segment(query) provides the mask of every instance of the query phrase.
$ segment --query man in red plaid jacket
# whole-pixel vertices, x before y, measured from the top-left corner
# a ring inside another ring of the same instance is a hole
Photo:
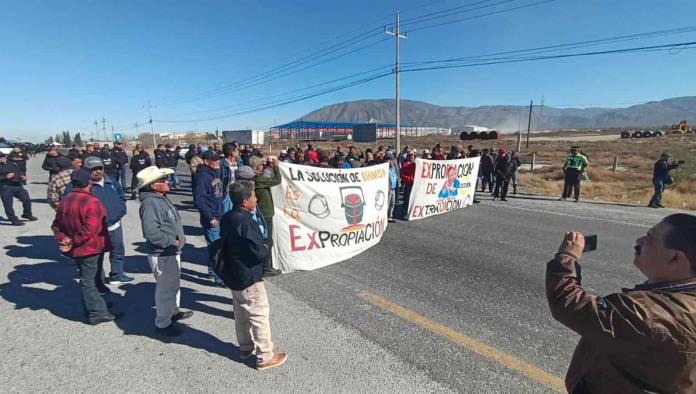
[[[114,320],[119,317],[111,313],[101,295],[110,292],[103,282],[103,263],[104,253],[111,249],[106,223],[106,211],[100,200],[91,193],[92,183],[89,171],[79,170],[71,174],[72,191],[65,196],[58,206],[52,228],[59,245],[60,252],[74,259],[78,266],[80,275],[80,288],[89,323],[93,325]]]

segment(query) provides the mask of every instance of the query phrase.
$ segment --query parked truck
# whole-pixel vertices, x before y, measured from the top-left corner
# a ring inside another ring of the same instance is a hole
[[[223,131],[223,136],[224,142],[233,142],[235,141],[240,144],[247,145],[255,144],[256,145],[260,145],[264,144],[264,130],[230,130],[228,131]]]

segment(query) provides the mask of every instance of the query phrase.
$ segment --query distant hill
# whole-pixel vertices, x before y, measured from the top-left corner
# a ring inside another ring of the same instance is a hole
[[[696,124],[696,96],[674,98],[622,108],[557,108],[545,106],[539,115],[540,108],[535,106],[532,119],[534,130],[544,130],[566,128],[649,127],[670,125],[684,119]],[[521,122],[522,129],[526,129],[528,107],[516,106],[444,107],[414,100],[401,100],[401,120],[403,125],[457,128],[466,125],[478,125],[503,131],[516,131]],[[380,100],[361,100],[329,105],[309,113],[300,119],[307,120],[363,122],[372,121],[394,123],[394,99],[382,99]]]

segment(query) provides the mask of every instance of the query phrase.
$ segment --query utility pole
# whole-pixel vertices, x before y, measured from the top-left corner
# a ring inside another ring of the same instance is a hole
[[[518,121],[517,140],[517,152],[519,153],[521,150],[522,139],[521,132],[521,117],[519,113],[518,115]]]
[[[400,39],[408,39],[407,34],[400,34],[400,12],[396,10],[395,15],[396,20],[395,27],[390,29],[385,26],[385,33],[395,37],[396,47],[396,56],[394,72],[395,74],[395,93],[396,117],[395,121],[396,127],[395,134],[396,132],[396,154],[399,155],[401,151],[400,142],[400,68]]]
[[[136,122],[134,125],[134,126],[136,129],[136,134],[139,138],[139,127],[140,125]]]
[[[114,131],[114,127],[115,126],[111,125],[111,135],[113,141]]]
[[[156,149],[157,147],[156,138],[154,132],[153,122],[152,117],[152,110],[153,106],[152,106],[150,101],[148,101],[149,121],[149,123],[151,127],[151,132],[153,140],[153,149]]]
[[[527,135],[526,140],[526,149],[530,148],[529,147],[529,143],[531,124],[531,120],[533,104],[533,100],[531,101],[530,102],[529,112],[528,123]]]
[[[104,117],[103,117],[101,122],[102,124],[102,130],[106,141],[106,132],[105,123],[106,121]]]
[[[97,120],[94,121],[95,129],[95,133],[92,133],[91,139],[93,142],[96,134],[98,137],[98,124]]]

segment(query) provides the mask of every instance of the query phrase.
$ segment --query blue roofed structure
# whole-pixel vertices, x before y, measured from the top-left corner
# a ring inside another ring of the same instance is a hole
[[[299,120],[275,126],[270,129],[271,134],[271,138],[281,140],[343,140],[347,139],[353,134],[353,126],[369,124],[365,122],[340,122],[310,121]],[[394,138],[395,132],[395,124],[391,123],[377,123],[376,125],[378,138]],[[409,134],[408,131],[412,127],[403,125],[401,126],[402,134]]]

